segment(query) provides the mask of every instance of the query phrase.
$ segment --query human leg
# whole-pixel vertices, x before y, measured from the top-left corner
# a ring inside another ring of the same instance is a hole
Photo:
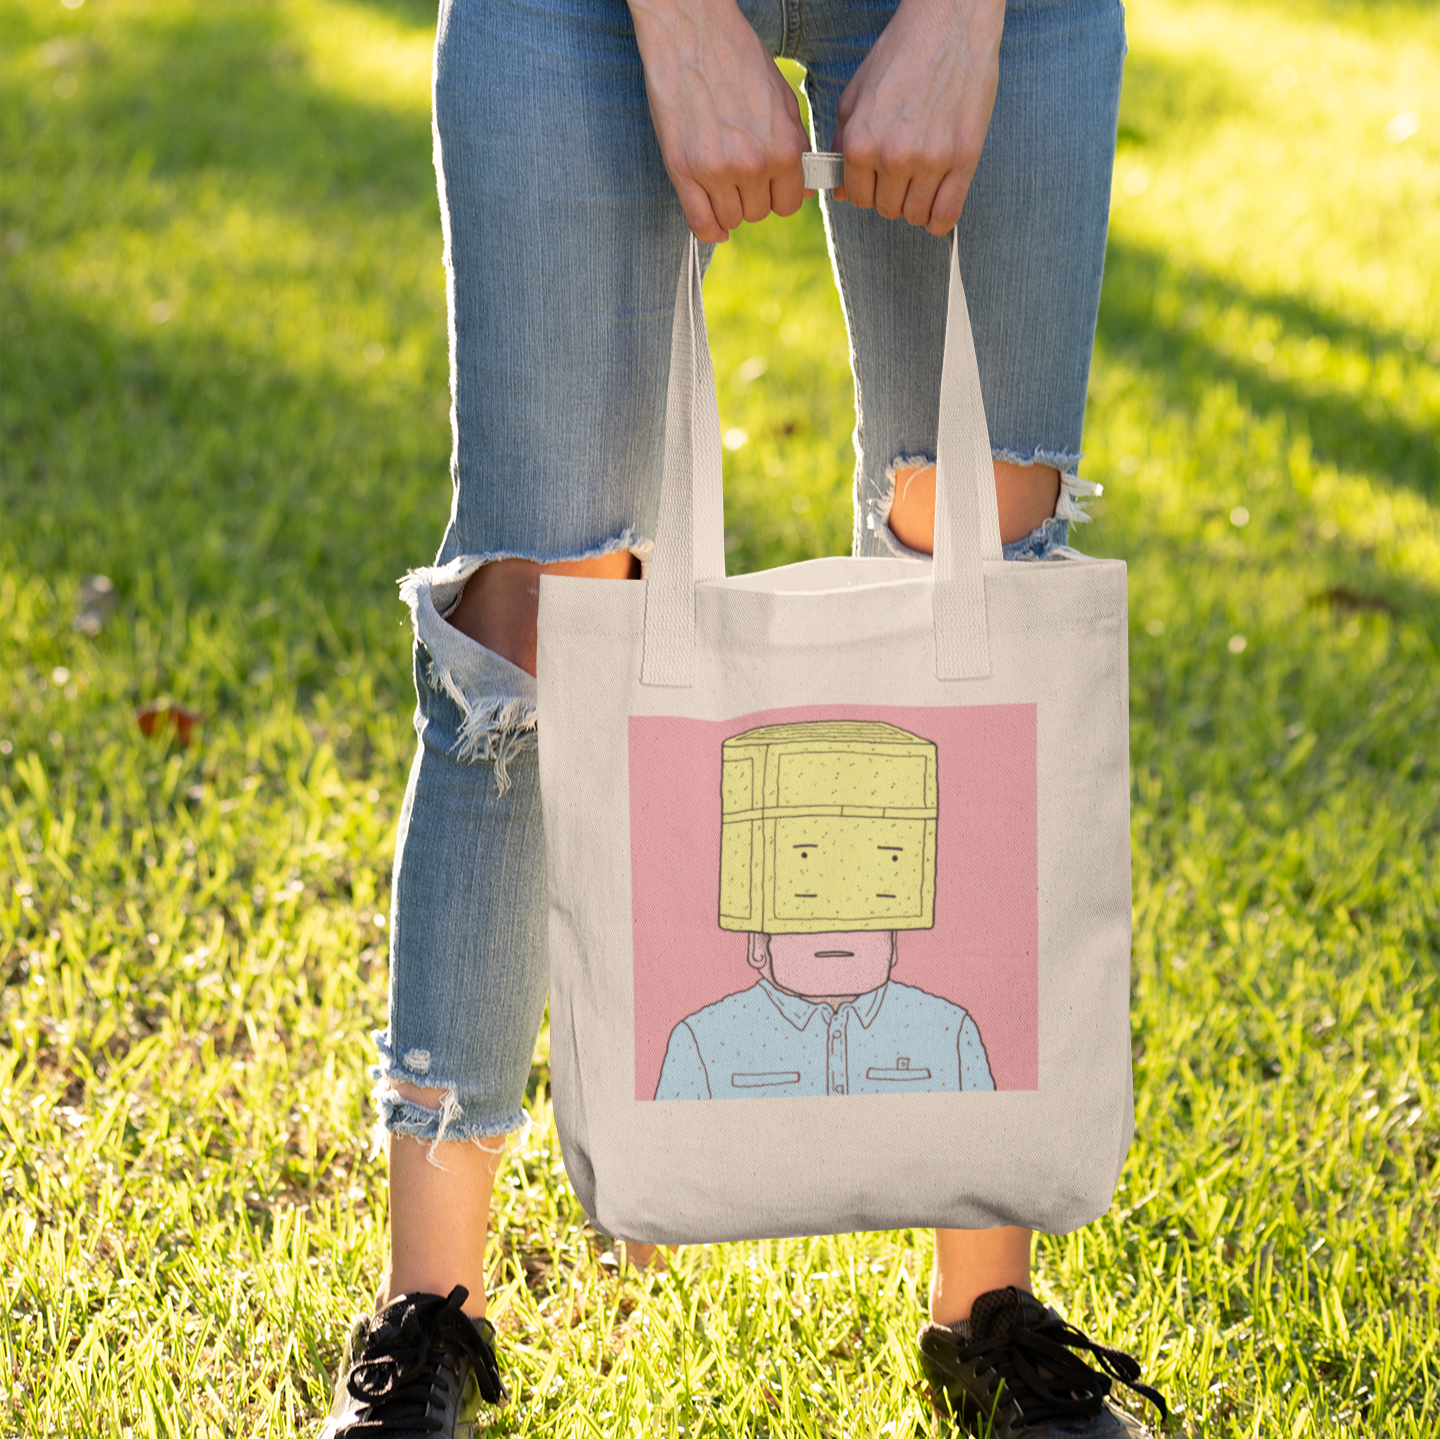
[[[1061,478],[1055,467],[1036,464],[1026,466],[998,459],[993,461],[1002,545],[1020,541],[1053,516],[1061,493]],[[927,554],[933,550],[936,476],[935,465],[917,463],[895,467],[892,498],[888,521],[889,531],[904,547]]]
[[[995,113],[957,232],[994,460],[1002,540],[1009,558],[1041,558],[1064,548],[1070,521],[1083,518],[1077,501],[1090,488],[1076,473],[1104,250],[1124,36],[1119,0],[1011,0],[1006,16]],[[827,230],[850,337],[857,403],[854,549],[859,554],[932,553],[934,520],[934,452],[948,269],[947,242],[870,212],[834,203],[826,205]],[[977,1296],[1006,1287],[1029,1290],[1031,1234],[1023,1228],[980,1231],[937,1230],[930,1313],[940,1325],[966,1319]],[[867,0],[836,0],[810,23],[796,57],[804,63],[818,145],[827,147],[840,94],[883,18]]]
[[[639,563],[630,551],[617,551],[586,560],[540,564],[530,560],[509,557],[490,563],[471,576],[454,608],[444,617],[447,623],[532,676],[536,673],[537,631],[540,575],[552,574],[611,579],[639,578]]]
[[[404,1134],[389,1138],[390,1262],[377,1300],[382,1307],[395,1296],[414,1293],[447,1294],[457,1283],[468,1290],[463,1312],[478,1317],[486,1313],[485,1254],[493,1184],[504,1155],[504,1137],[467,1144],[447,1145],[443,1166],[431,1163],[428,1144]],[[440,1110],[446,1092],[402,1083],[396,1087],[404,1098],[417,1105]]]
[[[1004,542],[1021,541],[1050,512],[1061,544],[1069,523],[1085,519],[1079,502],[1095,488],[1078,478],[1079,443],[1102,269],[1124,37],[1119,0],[1013,0],[1007,8],[995,114],[957,232],[995,466]],[[854,550],[861,554],[922,553],[924,548],[902,538],[889,523],[899,477],[916,515],[901,502],[900,526],[914,539],[933,515],[933,451],[945,309],[946,241],[840,203],[826,207],[832,257],[849,328],[857,401]],[[883,9],[864,0],[838,0],[812,11],[801,50],[818,144],[827,145],[840,93],[870,43],[869,28],[883,21]]]
[[[558,0],[449,1],[441,7],[436,64],[436,144],[452,328],[453,510],[436,566],[413,573],[402,588],[415,618],[418,751],[400,820],[394,889],[389,1026],[378,1038],[377,1103],[390,1148],[392,1253],[381,1302],[418,1290],[439,1294],[463,1284],[466,1313],[483,1314],[485,1234],[503,1137],[524,1124],[522,1102],[546,991],[544,866],[535,741],[535,607],[541,571],[619,577],[635,573],[653,531],[674,288],[686,236],[650,127],[642,74],[624,9]]]
[[[1033,1233],[1028,1228],[1008,1226],[985,1230],[936,1229],[935,1234],[935,1262],[929,1289],[929,1314],[932,1323],[947,1325],[969,1318],[975,1299],[986,1292],[1011,1286],[1027,1291],[1031,1288],[1030,1264]]]

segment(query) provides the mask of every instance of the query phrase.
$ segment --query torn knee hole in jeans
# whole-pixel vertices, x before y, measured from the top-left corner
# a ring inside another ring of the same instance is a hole
[[[1052,519],[1074,523],[1088,523],[1092,518],[1084,506],[1088,500],[1103,493],[1101,484],[1080,477],[1076,471],[1080,456],[1072,453],[1037,450],[1028,453],[992,449],[992,461],[1027,467],[1039,465],[1055,469],[1060,476],[1060,489]],[[890,520],[897,495],[925,469],[935,464],[935,457],[924,455],[896,457],[887,467],[880,493],[867,496],[865,524],[867,529],[876,534],[896,556],[929,560],[929,554],[907,547],[891,530]],[[1075,554],[1065,545],[1053,552]]]
[[[534,557],[499,552],[458,556],[445,564],[412,570],[400,580],[400,596],[411,609],[415,638],[424,656],[426,680],[434,690],[447,694],[463,716],[452,752],[462,763],[493,763],[497,790],[502,795],[509,786],[508,762],[533,740],[537,725],[537,685],[534,677],[449,624],[447,619],[472,576],[485,565],[504,559],[529,559]],[[598,558],[624,550],[644,562],[653,549],[653,543],[628,530],[589,553],[536,560],[542,563]]]
[[[400,595],[411,609],[415,638],[423,656],[425,681],[435,690],[446,694],[461,712],[461,722],[452,753],[464,763],[493,763],[498,792],[508,789],[507,763],[529,740],[536,728],[536,684],[534,678],[448,624],[444,617],[454,606],[471,576],[486,562],[487,556],[465,556],[444,565],[413,570],[400,581]]]

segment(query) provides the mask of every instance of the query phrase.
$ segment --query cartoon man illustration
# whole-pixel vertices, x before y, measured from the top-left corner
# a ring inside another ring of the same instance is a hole
[[[995,1087],[979,1027],[962,1006],[892,979],[900,931],[933,927],[938,799],[936,744],[885,722],[813,721],[755,728],[725,740],[722,750],[722,830],[719,925],[746,934],[755,983],[690,1015],[673,1028],[654,1098],[664,1100],[991,1090]]]

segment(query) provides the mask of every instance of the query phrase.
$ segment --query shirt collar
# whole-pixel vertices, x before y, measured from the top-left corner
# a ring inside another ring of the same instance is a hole
[[[757,982],[769,999],[794,1028],[803,1032],[816,1012],[822,1010],[829,1014],[832,1008],[827,1004],[814,1002],[782,991],[761,975]],[[880,1010],[889,981],[877,988],[861,995],[847,1007],[853,1010],[863,1026],[868,1028]]]

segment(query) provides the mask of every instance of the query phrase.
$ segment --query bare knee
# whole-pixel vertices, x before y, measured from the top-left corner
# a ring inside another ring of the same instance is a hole
[[[616,579],[639,578],[639,563],[629,551],[623,550],[588,559],[541,564],[524,559],[504,559],[485,565],[472,575],[446,620],[455,628],[533,676],[536,670],[537,630],[540,575],[547,574]]]
[[[993,462],[1002,544],[1021,539],[1054,514],[1060,491],[1060,477],[1057,469],[1041,465],[1019,465],[1004,461]],[[934,463],[902,467],[895,472],[895,489],[889,519],[890,531],[908,548],[925,553],[933,553],[934,535],[936,468]]]

